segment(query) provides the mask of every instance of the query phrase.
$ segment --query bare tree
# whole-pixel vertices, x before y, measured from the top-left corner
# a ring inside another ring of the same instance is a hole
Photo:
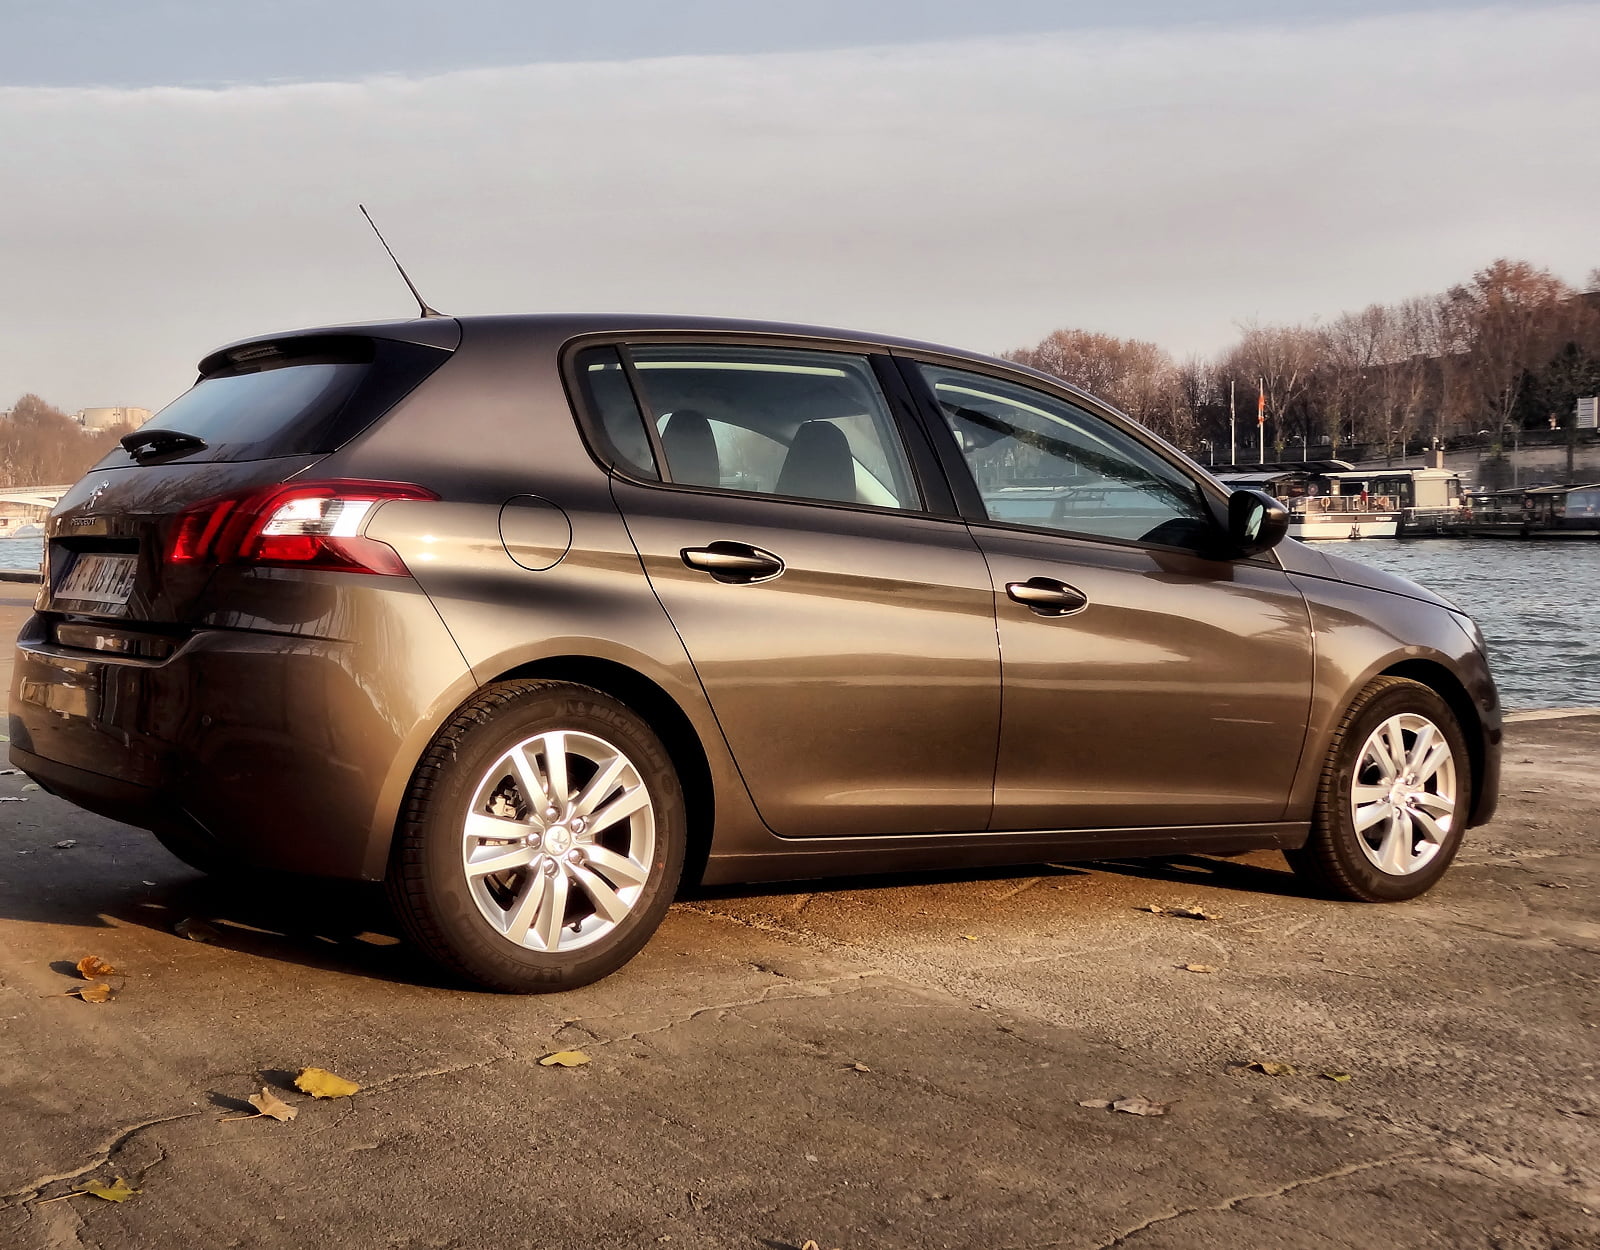
[[[0,419],[0,485],[47,485],[74,481],[103,456],[126,429],[120,427],[112,430],[87,432],[63,412],[31,392],[19,398],[7,418]]]
[[[1496,431],[1510,424],[1529,374],[1550,360],[1559,342],[1574,292],[1550,273],[1525,262],[1501,258],[1475,274],[1471,282],[1452,287],[1446,297],[1449,306],[1446,315],[1455,322],[1457,336],[1467,337],[1470,372],[1480,409]]]
[[[1192,415],[1182,402],[1179,371],[1171,356],[1154,343],[1075,329],[1060,329],[1034,346],[1007,353],[1006,358],[1060,378],[1112,403],[1149,428],[1176,441],[1186,440],[1192,431]]]
[[[1253,324],[1245,327],[1239,343],[1224,357],[1221,366],[1224,376],[1236,382],[1241,395],[1256,393],[1264,402],[1263,417],[1272,426],[1272,445],[1280,453],[1286,445],[1292,422],[1298,417],[1298,428],[1309,434],[1306,415],[1302,407],[1323,347],[1318,332],[1302,327],[1263,327]]]

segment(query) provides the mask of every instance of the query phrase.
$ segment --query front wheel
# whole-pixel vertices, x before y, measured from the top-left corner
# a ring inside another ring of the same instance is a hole
[[[1293,869],[1337,896],[1358,901],[1398,901],[1421,895],[1438,881],[1459,849],[1471,798],[1471,764],[1465,740],[1453,711],[1433,689],[1402,677],[1376,678],[1356,697],[1334,736],[1319,787],[1311,836],[1304,848],[1285,853]]]
[[[642,948],[670,906],[681,874],[686,843],[684,801],[669,755],[649,726],[629,708],[599,691],[567,683],[513,680],[487,687],[439,733],[413,774],[387,882],[392,903],[414,944],[447,969],[482,988],[519,993],[564,990],[590,983],[619,968]]]

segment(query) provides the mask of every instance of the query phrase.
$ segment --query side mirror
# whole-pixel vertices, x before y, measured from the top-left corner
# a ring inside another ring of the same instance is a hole
[[[1290,513],[1282,502],[1265,492],[1249,489],[1238,489],[1231,494],[1228,501],[1228,534],[1230,542],[1239,556],[1254,556],[1275,546],[1287,535]]]

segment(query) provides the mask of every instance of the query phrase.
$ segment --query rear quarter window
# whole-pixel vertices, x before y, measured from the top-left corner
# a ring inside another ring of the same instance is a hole
[[[345,337],[289,340],[279,344],[253,344],[228,356],[208,358],[195,385],[155,415],[142,429],[169,429],[198,437],[206,447],[159,457],[161,463],[231,462],[333,452],[375,422],[450,357],[446,350],[390,340]],[[109,468],[139,463],[127,451],[117,447],[96,467]]]

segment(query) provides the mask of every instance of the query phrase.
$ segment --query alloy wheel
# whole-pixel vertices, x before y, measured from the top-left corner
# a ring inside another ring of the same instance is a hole
[[[1456,762],[1448,739],[1429,717],[1411,711],[1388,717],[1373,730],[1359,752],[1350,798],[1350,812],[1358,846],[1376,869],[1392,876],[1407,876],[1423,870],[1438,854],[1454,826],[1458,798]]]
[[[631,913],[649,879],[655,852],[656,820],[654,805],[638,767],[616,746],[588,732],[553,730],[524,739],[498,757],[477,783],[461,829],[461,863],[471,895],[481,914],[502,937],[522,948],[545,953],[567,952],[589,946],[613,932]]]

